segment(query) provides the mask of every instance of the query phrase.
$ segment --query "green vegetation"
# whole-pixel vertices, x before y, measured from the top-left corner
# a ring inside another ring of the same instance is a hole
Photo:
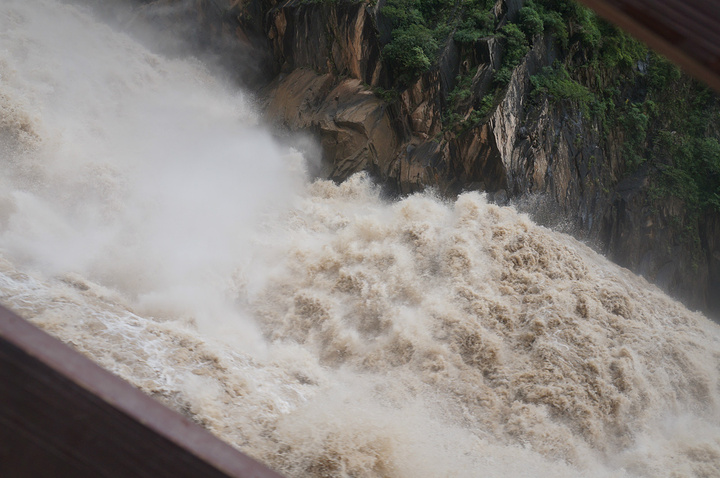
[[[455,105],[458,102],[467,99],[471,94],[470,88],[473,79],[469,76],[459,76],[455,79],[457,83],[455,88],[448,94],[448,99],[451,105]]]
[[[384,48],[383,52],[387,59],[393,62],[395,66],[401,73],[402,77],[408,79],[416,77],[421,73],[429,69],[434,63],[438,49],[438,43],[433,36],[433,32],[425,26],[420,24],[411,24],[404,28],[393,30],[393,41]]]
[[[536,36],[546,32],[553,34],[561,46],[566,47],[568,40],[568,30],[565,21],[559,11],[550,8],[546,8],[543,4],[528,0],[519,11],[519,23],[529,42],[532,42]]]
[[[720,110],[720,99],[705,86],[680,74],[676,68],[663,59],[655,57],[657,64],[648,69],[648,94],[644,103],[654,124],[656,132],[651,139],[653,143],[649,149],[649,158],[656,163],[660,173],[657,179],[657,191],[663,196],[675,196],[683,201],[691,218],[710,208],[720,212]]]
[[[614,131],[620,131],[619,137],[623,140],[622,148],[628,173],[634,172],[647,158],[647,148],[652,116],[659,114],[657,104],[651,101],[647,103],[632,102],[628,96],[642,75],[637,69],[638,63],[647,63],[649,52],[645,46],[618,29],[597,17],[592,11],[569,0],[538,0],[528,2],[521,12],[527,34],[537,28],[535,17],[540,18],[544,25],[552,25],[552,31],[565,50],[582,51],[580,61],[571,56],[566,57],[563,63],[556,62],[552,68],[545,68],[531,79],[534,90],[533,97],[548,95],[552,101],[567,100],[573,102],[585,116],[596,123],[605,137]],[[663,69],[666,76],[671,74]]]
[[[672,163],[664,168],[659,190],[664,195],[671,195],[682,198],[692,210],[700,211],[710,207],[720,211],[720,144],[716,138],[702,138],[665,131],[661,131],[658,135],[658,147],[666,152],[668,156],[672,158]]]
[[[460,103],[468,99],[472,95],[470,90],[472,79],[470,76],[458,76],[456,79],[457,85],[449,95],[448,100],[449,104],[443,117],[443,122],[445,130],[450,130],[458,132],[463,132],[481,123],[490,112],[494,105],[496,93],[498,95],[498,90],[487,94],[473,104],[472,109],[466,118],[462,115],[458,114],[457,110]]]
[[[518,65],[529,50],[528,42],[525,35],[517,24],[507,23],[501,30],[501,36],[505,41],[505,48],[503,54],[503,59],[501,68],[495,74],[494,81],[497,86],[505,86],[511,78],[513,69]]]
[[[574,102],[578,104],[582,111],[586,114],[590,114],[590,107],[596,103],[595,95],[589,91],[589,89],[570,77],[569,73],[565,66],[557,62],[553,67],[544,67],[540,74],[531,77],[531,82],[533,86],[532,96],[546,95],[555,100],[566,99]]]
[[[481,0],[465,1],[460,16],[457,21],[454,39],[456,42],[470,44],[483,37],[489,36],[493,34],[495,29],[496,20],[491,8],[495,1]]]
[[[444,42],[452,29],[450,22],[454,4],[453,0],[389,0],[382,10],[383,15],[390,19],[393,25],[392,40],[383,48],[383,56],[386,61],[396,73],[398,80],[401,84],[407,84],[432,67],[436,62],[440,44]]]
[[[399,95],[398,91],[394,89],[387,90],[387,89],[380,87],[373,88],[373,93],[378,97],[387,103],[393,103],[398,99]]]
[[[456,87],[448,94],[448,105],[443,116],[443,124],[445,125],[445,129],[451,130],[460,128],[461,130],[464,117],[457,113],[458,104],[472,95],[470,89],[472,81],[472,77],[468,75],[464,76],[460,75],[456,79]]]
[[[651,182],[651,199],[655,201],[670,197],[678,198],[684,205],[683,213],[671,221],[684,239],[696,252],[700,250],[699,221],[706,210],[720,211],[720,99],[704,86],[684,75],[667,60],[649,51],[647,47],[570,0],[537,0],[527,2],[520,15],[520,24],[529,42],[540,32],[540,20],[545,33],[551,23],[553,33],[564,51],[581,52],[581,55],[568,55],[563,62],[544,69],[531,79],[534,97],[550,97],[551,101],[571,100],[596,125],[600,136],[621,142],[626,174],[634,174],[642,165]],[[558,23],[556,13],[562,19],[565,29]]]
[[[408,84],[436,64],[440,46],[444,45],[450,35],[458,44],[471,44],[483,37],[494,35],[497,19],[492,10],[495,0],[388,0],[381,13],[392,22],[392,40],[383,48],[383,57],[394,72],[400,86]]]
[[[627,165],[630,171],[634,171],[646,160],[645,151],[645,144],[647,137],[649,121],[649,116],[644,111],[642,107],[632,103],[626,110],[623,115],[618,118],[618,125],[623,128],[624,136],[623,153],[624,153]]]
[[[523,30],[528,37],[528,40],[532,40],[536,36],[542,34],[544,31],[544,22],[537,8],[530,1],[528,5],[524,6],[519,13],[520,24]]]
[[[503,61],[494,74],[490,90],[472,104],[474,65],[464,66],[449,96],[443,117],[444,130],[463,132],[485,120],[512,74],[541,34],[551,34],[562,53],[560,61],[531,77],[534,98],[549,98],[551,102],[570,102],[595,126],[598,137],[621,141],[626,174],[632,174],[642,167],[648,167],[656,198],[675,196],[687,206],[686,216],[680,223],[688,224],[708,208],[720,209],[720,106],[716,95],[684,75],[666,60],[652,53],[642,44],[571,0],[527,0],[518,13],[516,23],[507,22],[498,30],[498,21],[493,12],[494,0],[389,0],[381,12],[392,22],[391,40],[383,50],[383,57],[394,74],[394,89],[375,89],[377,95],[390,101],[397,98],[397,91],[437,64],[439,53],[450,35],[465,53],[473,50],[469,47],[483,37],[495,36],[503,40]]]

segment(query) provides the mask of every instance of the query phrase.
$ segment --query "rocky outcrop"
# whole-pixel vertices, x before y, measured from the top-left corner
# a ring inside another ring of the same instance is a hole
[[[684,299],[689,305],[699,307],[709,303],[709,288],[698,287],[699,283],[711,286],[709,279],[710,263],[700,256],[701,252],[690,247],[678,232],[683,229],[683,224],[676,224],[677,218],[682,216],[683,206],[679,199],[669,198],[659,203],[649,201],[647,189],[647,173],[641,172],[620,182],[612,198],[611,204],[604,208],[604,214],[599,231],[609,258],[635,271],[665,290],[673,291]]]
[[[348,77],[356,79],[372,86],[378,86],[382,69],[377,32],[374,22],[374,12],[368,3],[362,2],[314,3],[298,0],[290,0],[272,5],[266,16],[266,35],[270,41],[276,68],[280,73],[288,73],[297,68],[307,68],[322,72],[330,73],[337,77]]]
[[[268,116],[285,128],[295,131],[300,130],[313,132],[319,140],[326,158],[332,158],[328,176],[337,180],[342,180],[359,171],[370,170],[380,177],[387,176],[394,152],[398,145],[398,136],[393,129],[392,121],[387,113],[387,105],[370,91],[357,79],[345,79],[338,81],[331,73],[319,74],[307,68],[298,68],[269,86],[265,110]]]

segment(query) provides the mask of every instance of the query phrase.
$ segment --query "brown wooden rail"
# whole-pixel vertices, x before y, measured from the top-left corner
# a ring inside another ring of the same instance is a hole
[[[8,310],[0,306],[0,478],[43,477],[124,477],[281,478],[278,474],[226,444],[184,417],[174,412]]]
[[[614,23],[649,46],[676,63],[688,73],[703,81],[716,90],[720,92],[720,1],[716,0],[579,0],[601,16]]]

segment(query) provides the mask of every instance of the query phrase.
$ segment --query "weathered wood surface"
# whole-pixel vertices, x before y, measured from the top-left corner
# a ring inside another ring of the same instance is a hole
[[[280,478],[278,474],[219,440],[205,430],[159,403],[6,309],[0,307],[0,477],[204,477]]]
[[[679,65],[688,73],[705,82],[714,89],[720,91],[720,1],[716,0],[578,0],[593,9],[601,16],[614,23]]]

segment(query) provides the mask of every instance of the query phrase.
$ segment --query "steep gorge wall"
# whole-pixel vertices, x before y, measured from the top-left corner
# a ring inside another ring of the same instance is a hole
[[[389,39],[389,25],[380,12],[384,3],[352,2],[189,0],[182,2],[163,0],[146,4],[146,13],[159,6],[172,6],[195,15],[201,42],[225,45],[234,41],[253,54],[246,57],[254,73],[250,86],[257,88],[268,120],[288,131],[309,131],[320,141],[326,165],[325,175],[340,182],[357,171],[368,171],[391,190],[403,195],[429,186],[451,196],[466,188],[484,190],[497,202],[516,201],[544,220],[557,223],[559,216],[569,232],[586,240],[615,261],[648,278],[689,305],[718,315],[720,282],[720,220],[714,212],[706,212],[700,220],[700,245],[689,243],[678,231],[682,230],[683,205],[677,199],[652,197],[649,178],[654,171],[647,164],[632,173],[621,147],[624,132],[619,128],[604,132],[597,119],[584,113],[573,101],[532,95],[531,76],[569,54],[558,48],[551,35],[536,37],[528,54],[513,70],[511,78],[479,121],[468,122],[482,98],[493,91],[493,76],[502,63],[503,45],[497,37],[482,38],[470,46],[458,45],[449,38],[439,55],[438,66],[426,72],[391,98],[393,74],[382,61],[381,49]],[[461,100],[461,127],[449,127],[442,115],[450,110],[450,94],[461,75],[470,79],[469,96]],[[499,25],[513,19],[524,2],[499,0],[495,8]],[[607,72],[588,72],[588,81],[602,81]]]

